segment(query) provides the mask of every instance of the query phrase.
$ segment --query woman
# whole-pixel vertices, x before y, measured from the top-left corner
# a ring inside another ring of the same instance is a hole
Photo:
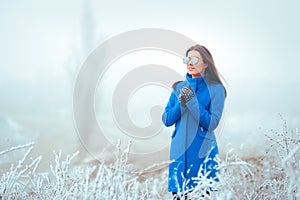
[[[174,199],[180,199],[176,192],[185,193],[191,192],[197,184],[196,178],[204,174],[208,175],[207,178],[211,178],[217,181],[218,165],[217,157],[219,153],[214,132],[218,125],[222,115],[226,95],[226,91],[221,81],[210,52],[204,46],[196,45],[189,48],[186,52],[186,56],[183,61],[187,68],[186,80],[174,83],[172,92],[168,103],[162,116],[162,120],[165,125],[169,127],[175,124],[175,129],[171,135],[172,139],[170,153],[170,159],[175,161],[169,165],[168,191],[173,193]],[[207,188],[207,194],[211,188]]]

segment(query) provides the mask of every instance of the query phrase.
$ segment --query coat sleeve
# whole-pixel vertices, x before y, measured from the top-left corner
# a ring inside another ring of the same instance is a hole
[[[218,84],[212,87],[210,91],[211,99],[211,101],[210,106],[208,110],[200,103],[198,101],[196,96],[189,101],[186,105],[195,120],[199,121],[199,125],[208,131],[212,131],[216,129],[220,121],[222,114],[224,106],[225,98],[225,91],[222,85]]]
[[[162,116],[162,120],[165,126],[169,127],[170,126],[171,126],[179,120],[181,116],[181,112],[182,114],[184,112],[186,108],[183,108],[180,104],[174,92],[172,92],[167,105],[165,108],[164,112]]]

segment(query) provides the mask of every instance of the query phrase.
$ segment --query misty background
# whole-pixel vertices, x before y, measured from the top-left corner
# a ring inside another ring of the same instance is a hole
[[[265,134],[270,134],[272,129],[281,131],[283,122],[278,113],[282,115],[288,124],[288,128],[297,131],[300,121],[299,114],[300,110],[299,77],[300,73],[299,64],[300,41],[299,12],[300,3],[296,1],[257,1],[241,1],[237,0],[221,1],[150,1],[74,1],[37,1],[31,0],[27,1],[0,1],[0,89],[1,93],[0,106],[0,151],[12,146],[35,141],[35,155],[44,155],[44,165],[47,166],[53,160],[52,149],[61,149],[67,154],[82,148],[76,130],[73,117],[72,98],[76,78],[82,65],[92,51],[101,43],[114,36],[131,30],[145,28],[158,28],[171,30],[182,34],[207,47],[211,51],[220,74],[225,78],[228,93],[222,122],[218,131],[218,138],[222,154],[231,148],[239,149],[243,155],[252,156],[262,152],[266,139]],[[185,75],[185,67],[179,59],[161,52],[149,52],[145,51],[129,55],[115,62],[99,85],[96,97],[111,92],[113,87],[126,71],[143,64],[163,64]],[[161,94],[155,96],[142,90],[136,94],[136,101],[145,100],[144,109],[136,109],[130,103],[129,110],[133,121],[142,126],[150,122],[149,107],[156,105],[166,106],[170,90],[158,88],[150,89]],[[98,120],[107,120],[106,113],[102,109],[109,102],[109,98],[96,104]],[[120,136],[112,122],[108,120],[106,129],[110,133],[115,133],[115,138]],[[170,140],[165,134],[153,144],[166,145]],[[5,163],[7,158],[2,157],[0,162]],[[164,131],[169,134],[170,129]]]

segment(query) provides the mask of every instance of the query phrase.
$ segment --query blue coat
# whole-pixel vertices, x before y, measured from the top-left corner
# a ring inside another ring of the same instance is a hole
[[[204,174],[209,173],[208,178],[212,178],[218,181],[216,174],[218,171],[218,164],[216,157],[219,153],[214,131],[218,126],[223,110],[225,98],[225,92],[224,87],[220,84],[209,83],[204,76],[197,78],[192,78],[188,73],[186,76],[186,80],[178,83],[172,92],[168,103],[162,116],[162,120],[165,125],[169,127],[175,124],[175,130],[172,132],[171,137],[170,160],[175,160],[169,166],[169,171],[168,188],[169,192],[181,192],[194,189],[192,188],[196,186],[196,181],[191,179],[198,176],[198,172]],[[183,107],[179,104],[178,97],[180,89],[185,86],[191,86],[195,94],[195,96]]]

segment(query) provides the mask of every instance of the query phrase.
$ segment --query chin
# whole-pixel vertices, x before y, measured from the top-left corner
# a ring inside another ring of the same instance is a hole
[[[199,73],[192,72],[188,72],[188,74],[192,76],[192,75],[195,76],[199,74]]]

